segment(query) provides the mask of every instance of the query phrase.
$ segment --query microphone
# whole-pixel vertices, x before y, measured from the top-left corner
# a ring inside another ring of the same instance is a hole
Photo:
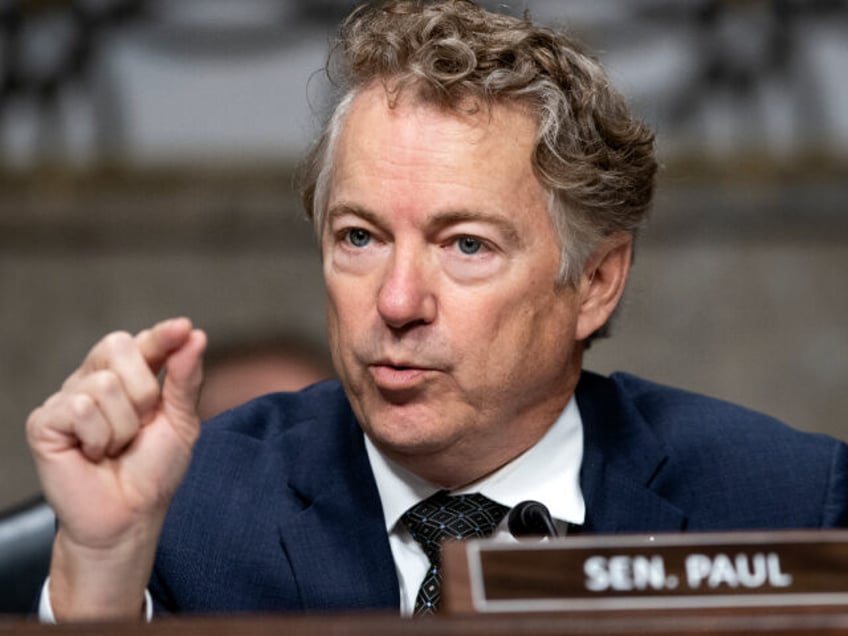
[[[543,537],[557,537],[558,533],[549,511],[546,506],[536,501],[529,500],[518,503],[510,512],[508,518],[508,529],[515,538],[528,536]]]

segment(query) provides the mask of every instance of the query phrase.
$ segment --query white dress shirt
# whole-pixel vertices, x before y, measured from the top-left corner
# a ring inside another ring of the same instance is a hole
[[[583,427],[576,400],[572,397],[563,412],[539,442],[515,459],[487,477],[451,493],[458,494],[478,492],[495,501],[510,508],[524,500],[535,500],[546,505],[558,527],[565,528],[567,523],[582,525],[585,519],[585,504],[579,482],[579,475],[583,451]],[[428,482],[395,463],[382,454],[366,436],[366,447],[379,492],[400,587],[401,614],[408,616],[413,612],[418,589],[429,566],[429,561],[419,544],[410,534],[400,519],[409,508],[438,491],[439,487]],[[504,520],[493,535],[496,539],[513,540]]]

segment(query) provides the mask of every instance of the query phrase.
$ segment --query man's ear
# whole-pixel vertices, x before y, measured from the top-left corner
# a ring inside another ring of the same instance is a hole
[[[633,237],[628,233],[618,233],[605,238],[599,244],[585,265],[578,286],[581,301],[577,324],[576,339],[581,342],[590,336],[607,322],[618,304],[624,290],[632,259]]]

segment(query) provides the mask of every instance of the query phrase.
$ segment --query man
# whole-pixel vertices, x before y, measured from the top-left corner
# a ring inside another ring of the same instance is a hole
[[[527,498],[547,504],[557,525],[585,532],[660,531],[833,526],[846,524],[848,452],[839,441],[794,432],[762,415],[620,374],[609,379],[581,372],[583,350],[591,339],[602,334],[625,288],[635,232],[649,208],[655,169],[652,134],[630,115],[598,64],[567,37],[517,19],[490,14],[463,0],[425,4],[401,0],[354,13],[340,32],[346,90],[308,163],[304,198],[322,245],[330,347],[339,379],[297,393],[266,396],[216,418],[200,431],[195,410],[205,338],[186,318],[166,321],[136,335],[111,334],[93,348],[82,365],[28,421],[28,435],[44,489],[60,520],[43,608],[60,620],[138,617],[148,586],[157,607],[167,611],[395,609],[407,614],[430,611],[438,604],[439,559],[426,511],[433,501],[438,515],[455,508],[473,518],[476,534],[506,534],[500,522],[508,508]],[[437,490],[466,495],[449,501]],[[160,391],[155,375],[168,368]]]

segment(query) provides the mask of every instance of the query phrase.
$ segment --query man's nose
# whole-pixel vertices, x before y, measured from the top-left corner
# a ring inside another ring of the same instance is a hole
[[[378,312],[385,324],[394,329],[403,329],[430,323],[436,318],[437,302],[434,288],[433,274],[421,254],[416,252],[402,253],[396,249],[389,263],[380,288],[377,303]]]

